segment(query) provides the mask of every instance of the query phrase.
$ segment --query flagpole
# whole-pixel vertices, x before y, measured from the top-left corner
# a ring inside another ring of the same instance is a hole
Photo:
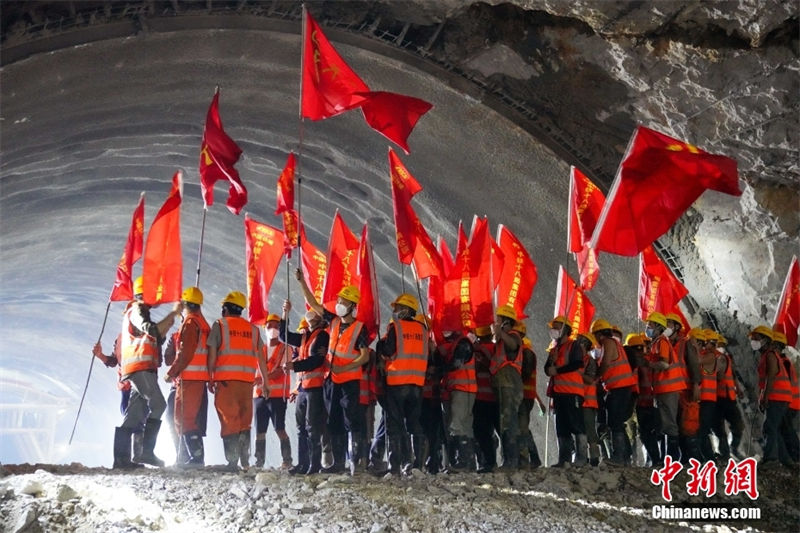
[[[286,374],[286,367],[289,361],[289,351],[288,334],[289,330],[288,321],[288,315],[284,323],[284,359],[282,367],[284,370],[284,374]],[[286,261],[286,269],[287,291],[287,300],[290,300],[290,267],[289,258],[287,254]],[[288,389],[289,387],[285,376],[284,375],[283,384],[283,396],[284,402],[288,397]]]
[[[206,219],[208,208],[204,204],[203,213],[201,227],[201,233],[199,245],[197,264],[196,273],[196,281],[195,286],[199,288],[199,283],[201,267],[201,260],[203,248]]]
[[[401,263],[401,285],[402,289],[401,292],[405,294],[405,266],[407,266],[403,263]]]
[[[423,304],[419,279],[414,265],[412,262],[411,267],[412,273],[414,277],[416,284],[420,307],[420,309],[423,309],[422,302]],[[423,317],[426,314],[423,312]],[[426,318],[426,325],[427,323],[427,316]],[[427,304],[426,306],[425,308],[427,308]]]

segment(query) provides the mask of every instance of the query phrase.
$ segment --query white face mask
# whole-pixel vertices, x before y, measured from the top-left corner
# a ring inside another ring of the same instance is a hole
[[[716,350],[718,353],[722,354],[726,353],[725,352],[724,348],[720,347],[717,347]]]
[[[593,359],[598,360],[602,357],[603,353],[603,348],[601,347],[590,350],[590,354]]]
[[[337,316],[342,317],[346,316],[348,313],[348,307],[343,304],[339,303],[338,302],[335,306],[335,311]]]
[[[550,337],[554,340],[558,340],[560,338],[561,334],[561,330],[559,329],[550,329],[549,332]]]
[[[751,340],[750,343],[752,350],[757,351],[761,350],[762,345],[762,341],[760,340]]]
[[[272,339],[278,338],[279,334],[279,330],[276,328],[269,328],[266,330],[266,334],[267,338]]]
[[[672,328],[669,327],[664,330],[663,335],[667,337],[670,337],[674,332],[673,328]]]

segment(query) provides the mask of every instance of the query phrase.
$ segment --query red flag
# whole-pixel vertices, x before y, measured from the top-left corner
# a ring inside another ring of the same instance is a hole
[[[468,245],[468,239],[466,234],[464,230],[462,221],[459,221],[458,232],[457,244],[456,249],[456,256],[459,256]]]
[[[173,177],[170,193],[154,219],[151,225],[147,238],[143,262],[143,300],[150,305],[156,305],[161,303],[179,301],[181,296],[182,286],[182,260],[180,234],[180,209],[182,198],[182,171],[177,171]]]
[[[269,292],[284,252],[282,233],[279,229],[256,221],[246,215],[244,224],[245,228],[247,279],[249,319],[253,324],[264,325],[268,316]]]
[[[555,302],[554,316],[562,315],[566,316],[573,334],[589,331],[589,327],[594,316],[595,308],[589,299],[585,294],[576,284],[561,265],[559,269],[557,290]]]
[[[439,236],[438,241],[438,250],[440,257],[442,260],[442,265],[443,267],[442,272],[444,276],[448,276],[454,265],[454,261],[453,256],[445,240]]]
[[[492,279],[492,285],[493,289],[497,288],[500,282],[504,265],[505,255],[503,251],[495,240],[490,237],[491,241],[491,257]]]
[[[402,148],[406,154],[410,153],[407,140],[420,117],[429,111],[434,106],[423,100],[413,97],[389,92],[377,91],[372,92],[360,93],[365,99],[360,105],[364,117],[369,126]]]
[[[524,246],[510,230],[501,224],[497,231],[497,242],[505,258],[503,262],[500,279],[497,289],[497,302],[501,305],[506,304],[510,305],[515,309],[520,320],[526,317],[524,310],[531,297],[538,278],[537,269]]]
[[[596,253],[587,243],[581,251],[573,254],[578,267],[580,278],[581,288],[586,291],[590,290],[596,285],[599,275],[599,265]]]
[[[301,104],[301,116],[313,120],[325,119],[357,107],[365,98],[357,93],[369,92],[369,88],[341,57],[328,40],[313,17],[306,10],[306,24],[305,24],[302,67]]]
[[[301,227],[302,238],[301,240],[303,272],[306,283],[319,303],[323,300],[323,293],[327,269],[327,256],[306,238],[304,228]]]
[[[247,202],[247,191],[240,179],[238,172],[234,166],[243,152],[234,141],[225,133],[219,113],[219,90],[215,93],[208,111],[201,147],[199,167],[201,189],[205,206],[211,206],[213,202],[213,192],[214,184],[219,180],[226,180],[230,183],[229,196],[226,205],[231,212],[238,215],[243,207]]]
[[[792,347],[796,346],[798,338],[798,329],[800,326],[800,267],[797,256],[793,256],[778,305],[774,322],[774,329],[780,331],[786,335],[787,339],[787,345]]]
[[[368,336],[368,344],[377,337],[380,321],[377,282],[372,249],[369,239],[367,224],[363,228],[358,254],[358,275],[360,279],[359,287],[361,296],[357,308],[356,319],[364,323]]]
[[[331,230],[327,254],[328,262],[324,288],[322,304],[327,310],[334,312],[338,292],[345,286],[353,285],[357,287],[361,284],[357,273],[358,265],[358,250],[360,246],[359,240],[347,226],[337,210],[334,219]]]
[[[294,153],[290,152],[285,166],[277,181],[276,206],[275,214],[278,215],[294,208],[294,182],[296,163]]]
[[[109,299],[111,301],[128,301],[133,299],[132,274],[132,266],[142,255],[144,231],[144,192],[142,192],[136,208],[134,210],[127,240],[123,253],[117,267],[116,278]]]
[[[639,318],[645,320],[650,313],[655,311],[665,314],[672,312],[682,298],[687,295],[689,291],[677,278],[668,267],[658,256],[652,246],[647,246],[642,252],[640,258],[639,303]]]
[[[605,202],[605,197],[599,189],[582,173],[576,167],[571,167],[568,212],[568,245],[569,251],[573,252],[579,270],[581,285],[584,290],[591,290],[597,282],[599,271],[596,252],[588,246]]]
[[[695,147],[639,125],[633,135],[618,170],[617,176],[592,237],[591,246],[598,252],[603,251],[620,255],[632,256],[637,254],[666,232],[683,213],[707,188],[736,196],[742,195],[739,187],[736,161],[727,157],[708,153]]]
[[[442,260],[433,242],[421,222],[415,217],[415,228],[417,236],[417,242],[413,260],[418,279],[424,279],[441,275],[442,269]]]
[[[492,257],[492,244],[493,240],[489,232],[488,218],[480,218],[474,216],[468,249],[468,256],[470,281],[469,286],[470,290],[469,294],[472,313],[473,323],[470,327],[489,324],[494,322],[493,299],[494,287],[493,277],[491,273]]]
[[[284,249],[288,258],[291,258],[292,250],[298,247],[299,242],[298,235],[298,219],[297,212],[292,209],[282,212]]]
[[[427,293],[427,313],[431,318],[431,329],[436,337],[438,343],[441,339],[441,331],[444,289],[444,283],[453,266],[453,258],[444,240],[439,235],[438,240],[438,252],[442,262],[442,271],[440,275],[434,275],[428,278]]]

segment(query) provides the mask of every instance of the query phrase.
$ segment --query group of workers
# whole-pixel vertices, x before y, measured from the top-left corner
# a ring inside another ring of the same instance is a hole
[[[228,469],[249,468],[253,441],[255,467],[265,466],[266,436],[270,421],[278,437],[283,469],[295,474],[367,472],[377,475],[411,475],[415,469],[436,472],[485,472],[539,467],[542,462],[530,429],[530,415],[537,401],[543,414],[546,409],[537,392],[537,360],[524,324],[510,305],[497,307],[494,323],[466,331],[432,332],[415,296],[403,293],[392,302],[392,320],[372,349],[366,326],[355,318],[361,294],[354,285],[340,289],[333,313],[321,306],[297,269],[307,309],[295,332],[288,329],[291,301],[285,300],[281,314],[267,316],[264,342],[259,328],[242,316],[248,302],[242,292],[230,292],[222,302],[221,317],[209,325],[202,312],[203,294],[196,286],[184,289],[181,301],[161,320],[155,322],[142,298],[141,277],[134,284],[135,299],[127,305],[113,355],[105,356],[98,342],[93,353],[109,367],[118,366],[123,419],[114,436],[114,468],[130,469],[146,464],[165,465],[153,452],[165,409],[174,432],[178,465],[203,467],[208,393],[213,393]],[[686,463],[691,457],[701,461],[742,457],[743,416],[737,402],[741,394],[726,338],[711,330],[695,328],[685,333],[679,315],[654,312],[648,317],[645,332],[626,335],[602,317],[593,321],[588,331],[573,332],[565,316],[554,317],[548,324],[551,341],[544,364],[558,445],[556,465],[635,464],[634,443],[637,435],[645,450],[645,465],[660,466],[667,455]],[[750,332],[752,349],[759,354],[759,407],[765,412],[763,464],[797,465],[800,446],[795,428],[800,402],[796,367],[784,353],[786,336],[763,325]],[[294,402],[298,439],[296,464],[285,425],[287,403]],[[162,355],[168,367],[163,379],[174,386],[165,401],[156,376]],[[176,333],[168,334],[178,316],[182,319]],[[375,428],[375,405],[383,409]],[[256,435],[250,435],[255,414]]]

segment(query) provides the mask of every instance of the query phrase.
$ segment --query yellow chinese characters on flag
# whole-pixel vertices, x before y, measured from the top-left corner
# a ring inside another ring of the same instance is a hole
[[[254,220],[246,215],[245,220],[246,262],[247,266],[248,303],[249,318],[252,323],[259,325],[265,324],[268,314],[269,292],[284,252],[284,239],[281,230]]]

